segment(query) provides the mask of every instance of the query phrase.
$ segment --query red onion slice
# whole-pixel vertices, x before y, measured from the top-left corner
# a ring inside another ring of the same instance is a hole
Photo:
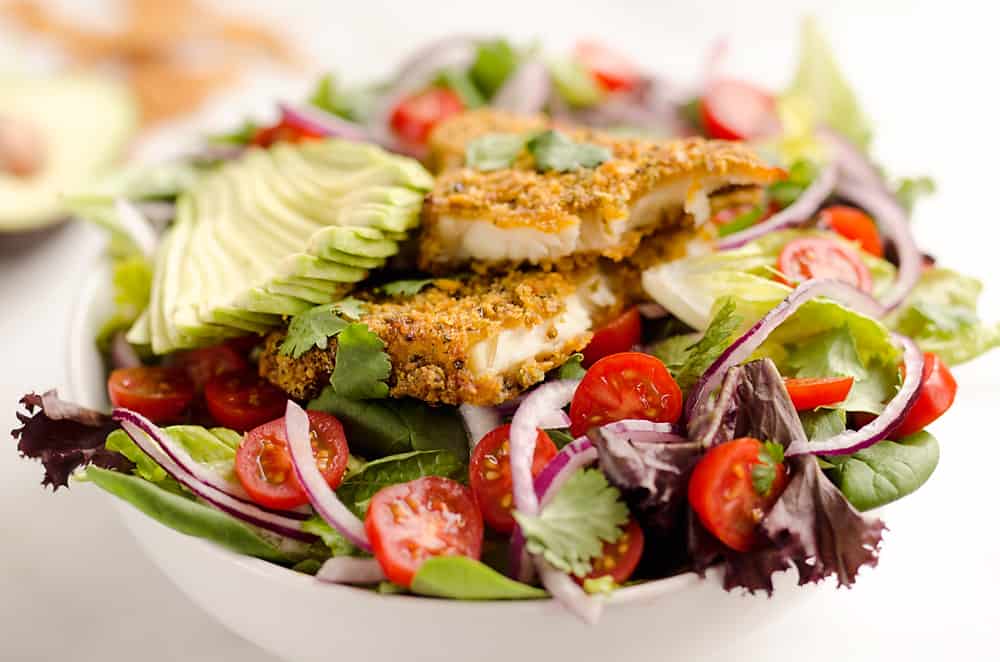
[[[805,281],[726,349],[706,371],[693,388],[685,404],[685,418],[689,420],[695,410],[705,406],[707,398],[721,383],[728,369],[747,360],[775,329],[807,302],[817,297],[825,296],[870,317],[881,318],[886,310],[880,303],[851,285],[830,279],[814,279]]]
[[[252,525],[292,539],[307,542],[315,541],[315,536],[300,530],[300,521],[267,511],[257,506],[240,501],[198,480],[177,463],[163,450],[164,440],[168,435],[161,429],[136,412],[124,409],[116,409],[113,414],[113,418],[121,423],[122,427],[136,445],[162,467],[170,476],[197,496],[223,512]]]
[[[924,361],[922,352],[912,340],[904,336],[893,334],[893,339],[902,347],[905,370],[905,377],[899,390],[886,406],[885,410],[875,419],[858,430],[849,430],[822,441],[794,441],[785,452],[788,457],[805,454],[836,455],[850,454],[874,444],[888,437],[903,420],[917,399],[921,382]]]
[[[367,129],[364,127],[317,108],[308,108],[279,103],[283,121],[292,126],[309,133],[355,141],[370,141],[372,138]]]
[[[571,423],[570,419],[567,413],[562,410],[557,410],[544,415],[539,421],[539,429],[555,429],[568,428]]]
[[[588,624],[593,625],[599,621],[603,608],[603,600],[589,595],[567,574],[553,567],[543,559],[535,557],[539,573],[543,585],[550,594],[565,607]]]
[[[572,398],[578,384],[579,380],[560,380],[543,384],[526,397],[514,415],[510,435],[510,462],[512,477],[512,488],[515,506],[517,510],[527,515],[537,515],[539,506],[533,483],[531,469],[534,456],[538,429],[543,421],[567,405]]]
[[[837,167],[835,163],[826,166],[813,181],[793,203],[765,221],[749,228],[720,239],[716,244],[717,250],[729,250],[739,248],[752,241],[772,232],[805,224],[812,218],[826,199],[833,193],[837,178]]]
[[[514,74],[508,78],[494,96],[490,103],[492,107],[518,114],[535,114],[542,111],[551,93],[552,86],[550,74],[544,64],[534,59],[522,63]]]
[[[463,404],[458,407],[468,437],[470,449],[475,447],[482,438],[488,433],[502,424],[502,418],[499,412],[494,408]]]
[[[314,509],[324,520],[357,547],[371,553],[371,547],[362,521],[345,506],[326,482],[316,464],[313,453],[309,420],[305,411],[293,401],[289,400],[286,409],[285,419],[286,435],[292,463],[296,475]]]
[[[685,442],[686,438],[677,433],[672,423],[633,419],[626,419],[606,424],[601,428],[604,433],[620,436],[625,436],[632,441],[651,443],[662,443]]]
[[[377,583],[388,579],[377,560],[373,558],[364,558],[345,556],[339,556],[327,560],[314,577],[321,581],[339,584],[355,584],[360,585]]]

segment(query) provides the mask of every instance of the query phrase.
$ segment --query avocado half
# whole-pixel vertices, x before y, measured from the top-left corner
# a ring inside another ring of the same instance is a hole
[[[17,176],[0,170],[0,232],[31,230],[65,219],[67,213],[61,195],[66,191],[81,187],[121,159],[138,126],[137,106],[126,88],[110,80],[84,75],[67,75],[49,78],[35,78],[0,75],[0,116],[31,128],[42,146],[40,168],[28,176]]]

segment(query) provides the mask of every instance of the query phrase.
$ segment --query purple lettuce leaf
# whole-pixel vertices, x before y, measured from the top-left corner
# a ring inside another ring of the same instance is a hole
[[[24,409],[16,414],[22,426],[12,431],[12,435],[18,442],[18,450],[22,456],[41,461],[45,471],[42,485],[51,485],[55,489],[68,485],[69,476],[77,469],[89,464],[121,472],[130,472],[134,465],[121,454],[106,449],[104,444],[108,435],[120,426],[110,416],[60,399],[54,389],[40,395],[31,392],[19,401]]]

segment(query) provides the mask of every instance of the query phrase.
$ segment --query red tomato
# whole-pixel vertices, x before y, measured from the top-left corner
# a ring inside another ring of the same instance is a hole
[[[779,256],[777,267],[781,274],[779,280],[793,287],[806,280],[813,278],[830,278],[850,284],[867,293],[872,292],[872,280],[869,270],[857,255],[839,244],[829,239],[818,237],[807,237],[793,240],[784,246]]]
[[[279,417],[284,413],[288,398],[285,393],[262,378],[250,372],[245,372],[220,375],[210,380],[205,387],[205,397],[209,411],[214,419],[221,425],[242,432]]]
[[[434,476],[427,476],[416,480],[383,488],[372,497],[365,519],[365,528],[376,558],[388,578],[398,585],[409,587],[416,573],[424,561],[434,556],[466,556],[478,560],[481,554],[483,541],[483,519],[475,503],[470,489],[450,479]]]
[[[589,428],[624,419],[640,419],[675,423],[680,417],[682,405],[682,395],[680,389],[662,362],[649,355],[636,352],[624,352],[602,358],[589,369],[577,389],[570,407],[571,433],[575,436],[584,435]]]
[[[184,370],[193,383],[197,391],[202,391],[209,380],[217,376],[230,373],[249,370],[248,362],[234,349],[227,344],[180,352],[174,355],[175,365]]]
[[[444,88],[433,87],[405,98],[392,111],[390,118],[390,125],[398,136],[405,142],[411,145],[423,145],[435,125],[442,120],[463,110],[464,106],[459,96],[454,92]]]
[[[470,458],[470,477],[469,484],[472,489],[475,500],[487,524],[496,531],[503,533],[511,533],[516,525],[512,515],[512,479],[509,455],[509,447],[510,425],[503,425],[490,432],[481,439],[475,447]],[[532,475],[537,476],[558,451],[555,445],[544,431],[539,430],[537,438],[532,468]]]
[[[160,423],[176,421],[184,410],[191,404],[195,394],[194,386],[183,370],[168,367],[138,366],[130,368],[117,369],[110,374],[107,385],[109,397],[114,406],[126,408],[136,411],[155,423]]]
[[[936,354],[928,352],[924,354],[924,365],[922,373],[920,389],[915,403],[899,426],[894,430],[893,438],[901,438],[921,430],[944,414],[952,406],[957,390],[957,384],[949,368]]]
[[[573,577],[581,586],[586,579],[597,579],[610,574],[615,584],[622,584],[628,580],[635,570],[641,558],[644,546],[644,535],[642,529],[634,519],[630,519],[620,538],[612,543],[604,543],[601,557],[592,560],[593,570],[584,578]]]
[[[884,255],[882,243],[877,226],[873,219],[861,210],[853,207],[837,205],[825,208],[819,213],[819,221],[821,225],[828,227],[840,235],[849,240],[858,242],[863,250],[870,254],[880,258]]]
[[[689,483],[688,495],[691,506],[706,529],[730,548],[744,552],[753,549],[757,541],[757,526],[782,493],[788,480],[786,468],[782,463],[775,466],[775,478],[767,494],[758,494],[752,483],[752,468],[761,463],[759,456],[764,447],[760,441],[750,438],[741,438],[715,446],[708,451],[695,467]]]
[[[632,307],[615,319],[595,332],[590,342],[583,350],[583,365],[589,367],[605,356],[631,350],[633,346],[639,343],[641,331],[641,318],[637,307]]]
[[[784,383],[796,410],[801,411],[813,410],[819,407],[843,402],[847,397],[854,383],[854,377],[830,377],[828,378],[785,378]]]
[[[251,144],[260,147],[266,148],[278,142],[284,142],[299,143],[314,140],[323,139],[327,137],[320,133],[312,131],[306,127],[290,124],[282,120],[271,126],[258,128],[251,140]]]
[[[729,79],[719,79],[710,84],[701,100],[700,106],[702,122],[709,137],[730,140],[744,140],[771,135],[780,132],[780,123],[776,110],[774,97],[769,93],[745,82]]]
[[[584,40],[577,43],[574,52],[575,57],[593,77],[597,80],[601,87],[610,92],[623,92],[633,89],[639,84],[641,77],[637,68],[627,57],[597,42]]]
[[[235,463],[235,474],[252,500],[266,508],[291,509],[308,503],[308,499],[294,472],[287,443],[284,418],[280,418],[257,427],[246,434],[237,451]],[[321,412],[309,411],[310,435],[313,452],[318,467],[328,485],[333,489],[339,486],[345,473],[349,457],[347,441],[341,424],[335,417]]]

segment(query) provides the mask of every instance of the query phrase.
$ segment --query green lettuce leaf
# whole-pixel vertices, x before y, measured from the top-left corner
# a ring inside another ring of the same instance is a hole
[[[569,105],[575,107],[587,107],[595,105],[602,100],[604,94],[595,79],[578,60],[568,58],[550,59],[547,64],[554,85],[561,98]]]
[[[475,109],[484,105],[485,100],[481,92],[470,76],[468,72],[455,69],[446,69],[439,72],[434,82],[437,85],[453,91],[461,100],[466,109]]]
[[[365,554],[319,516],[314,516],[302,523],[301,529],[305,532],[318,536],[322,542],[328,549],[332,556],[364,556]]]
[[[111,340],[116,333],[125,332],[132,326],[148,305],[151,291],[152,277],[152,266],[146,258],[136,253],[114,260],[112,267],[112,281],[114,308],[112,316],[103,323],[98,332],[96,342],[103,352],[109,349]]]
[[[385,382],[391,374],[391,362],[382,340],[369,329],[366,324],[358,322],[348,325],[339,333],[335,365],[330,380],[332,386],[339,395],[352,399],[375,399],[386,398],[390,390]]]
[[[529,516],[515,511],[514,515],[526,538],[528,551],[540,554],[555,567],[582,577],[592,570],[592,560],[602,553],[604,542],[613,542],[621,536],[621,528],[628,522],[629,512],[617,488],[610,485],[600,469],[579,470],[570,477],[539,515]]]
[[[820,441],[828,439],[846,430],[846,411],[842,408],[822,408],[812,411],[799,412],[799,416],[808,439],[812,441]]]
[[[480,562],[464,556],[453,556],[449,557],[432,557],[424,562],[416,574],[411,586],[411,591],[419,595],[434,597],[464,600],[504,600],[545,598],[549,595],[544,590],[512,580]]]
[[[486,98],[491,98],[518,66],[520,58],[515,50],[507,40],[498,39],[483,42],[478,46],[476,57],[468,72],[469,76]]]
[[[345,480],[336,491],[340,500],[359,517],[364,517],[370,500],[376,492],[391,485],[407,482],[426,476],[438,476],[459,479],[464,472],[464,462],[452,452],[445,450],[427,450],[406,453],[384,457],[367,463],[362,469]]]
[[[897,185],[895,193],[897,199],[907,212],[908,215],[912,213],[915,204],[919,198],[932,194],[936,191],[936,184],[932,178],[925,176],[913,177],[902,178]]]

